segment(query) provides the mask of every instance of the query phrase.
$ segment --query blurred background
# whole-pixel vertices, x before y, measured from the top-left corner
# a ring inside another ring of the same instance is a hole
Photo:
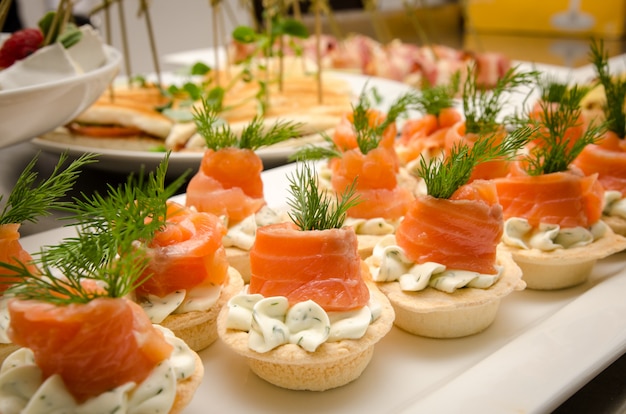
[[[603,38],[611,55],[624,53],[624,21],[626,17],[626,0],[524,0],[329,0],[335,20],[339,22],[342,33],[358,32],[373,37],[382,42],[397,38],[406,42],[442,44],[472,51],[491,51],[503,53],[515,60],[527,60],[573,67],[587,63],[588,41],[591,36]],[[155,39],[156,51],[160,57],[183,51],[207,48],[227,41],[233,29],[239,25],[252,25],[254,16],[258,16],[264,0],[223,0],[214,8],[209,0],[150,0],[149,17]],[[75,8],[78,18],[88,18],[114,46],[121,48],[121,16],[125,21],[133,73],[145,73],[154,71],[146,15],[139,13],[141,0],[124,0],[121,15],[117,1],[110,9],[108,23],[104,12],[88,15],[101,0],[75,0]],[[24,26],[34,26],[45,11],[55,6],[55,0],[16,0],[19,4],[19,14]],[[314,19],[310,12],[306,14],[310,1],[301,1],[305,21],[312,30]],[[323,29],[327,34],[331,31],[329,19],[323,18]],[[219,27],[214,27],[214,13],[218,16]],[[169,69],[166,63],[160,69]]]

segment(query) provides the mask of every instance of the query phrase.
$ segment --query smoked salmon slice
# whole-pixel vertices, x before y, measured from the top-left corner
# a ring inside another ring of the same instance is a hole
[[[60,375],[67,388],[79,403],[108,391],[129,381],[140,383],[147,377],[157,364],[169,357],[173,347],[165,339],[162,333],[154,328],[143,310],[136,304],[126,299],[101,297],[84,304],[73,304],[61,306],[39,301],[12,300],[9,304],[11,322],[8,333],[13,343],[31,349],[34,354],[36,364],[41,368],[44,379],[56,374]]]
[[[478,139],[487,138],[490,134],[483,135],[475,133],[467,133],[465,121],[459,121],[447,130],[445,141],[446,154],[456,145],[462,143],[472,148]],[[483,179],[487,180],[507,176],[510,166],[510,161],[503,159],[495,159],[478,164],[473,170],[469,180],[469,182],[476,180]],[[495,134],[494,145],[499,145],[507,135],[507,133],[504,127],[500,127],[491,134]]]
[[[361,275],[361,262],[357,247],[357,238],[352,228],[302,231],[292,223],[279,223],[258,228],[256,240],[250,252],[250,262],[251,272],[249,292],[262,294],[264,297],[283,296],[287,297],[290,305],[311,299],[327,311],[347,311],[366,306],[369,300],[369,291]]]
[[[426,114],[422,117],[407,120],[402,127],[399,139],[396,143],[400,160],[405,164],[418,158],[423,154],[429,158],[435,157],[445,148],[447,131],[454,125],[462,120],[462,115],[455,107],[450,107],[441,109],[438,115],[432,114]]]
[[[598,221],[602,216],[604,188],[595,175],[587,176],[576,170],[531,176],[523,173],[522,168],[518,168],[509,176],[495,180],[499,201],[502,206],[505,220],[512,217],[526,218],[531,226],[537,226],[541,223],[556,224],[564,228],[581,226],[586,228]]]
[[[237,222],[255,213],[266,204],[264,197],[261,175],[263,164],[259,156],[252,150],[228,147],[215,151],[209,148],[205,151],[199,170],[190,181],[186,190],[186,206],[193,206],[199,211],[211,213],[220,216],[228,216],[229,221]]]
[[[596,144],[587,145],[574,161],[574,165],[581,169],[586,175],[597,174],[600,182],[604,187],[606,191],[612,190],[621,192],[622,196],[626,196],[626,143],[613,132],[607,132],[601,141]]]
[[[336,126],[332,136],[332,140],[340,151],[346,151],[358,147],[357,140],[357,133],[354,124],[354,113],[351,112],[342,118],[337,126]],[[397,124],[393,121],[384,129],[379,146],[388,149],[393,149],[397,134]],[[379,126],[385,121],[386,117],[381,111],[368,107],[367,112],[368,122],[371,127],[375,127]]]
[[[360,197],[361,202],[348,210],[348,215],[357,218],[368,218],[381,217],[389,219],[398,219],[404,215],[414,197],[408,189],[398,186],[396,158],[387,148],[378,147],[364,154],[356,147],[343,153],[341,158],[330,164],[332,173],[331,183],[335,192],[340,193],[350,186],[356,178],[356,190]]]
[[[19,231],[21,224],[2,224],[0,227],[0,262],[6,263],[11,265],[18,266],[24,265],[28,267],[31,273],[36,273],[36,267],[31,263],[33,259],[29,253],[24,249],[19,241],[20,236]],[[16,273],[6,268],[0,266],[0,275],[2,283],[0,283],[0,294],[4,292],[11,284],[22,280],[18,276],[10,277]]]
[[[145,280],[136,290],[138,294],[152,294],[162,297],[177,290],[184,289],[188,290],[200,286],[218,286],[223,284],[226,279],[228,267],[228,262],[222,242],[223,237],[226,233],[226,229],[219,217],[209,213],[198,212],[177,203],[169,201],[165,227],[155,233],[154,238],[147,243],[146,253],[150,260],[141,280]]]
[[[450,199],[438,198],[427,195],[420,195],[415,200],[396,231],[396,241],[410,259],[416,263],[436,262],[453,269],[474,271],[483,274],[496,274],[496,249],[503,232],[503,223],[502,208],[498,203],[494,184],[489,181],[477,180],[458,189]]]

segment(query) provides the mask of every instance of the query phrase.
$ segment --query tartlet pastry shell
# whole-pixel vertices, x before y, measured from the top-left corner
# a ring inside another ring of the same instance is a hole
[[[497,261],[504,269],[503,273],[497,282],[488,289],[464,288],[458,289],[453,293],[446,293],[430,287],[418,292],[406,292],[401,290],[399,282],[381,282],[376,284],[379,288],[389,299],[394,309],[396,316],[394,324],[398,327],[414,335],[435,338],[455,338],[467,336],[481,332],[491,325],[495,319],[502,298],[514,291],[524,289],[525,283],[521,280],[522,272],[512,259],[510,254],[503,252],[498,252]]]
[[[169,412],[169,414],[180,414],[191,401],[198,387],[202,381],[204,374],[204,365],[199,355],[194,352],[195,360],[195,369],[193,374],[186,379],[177,381],[176,393],[175,400],[172,407]]]
[[[499,247],[502,251],[508,251],[522,270],[524,280],[528,289],[539,290],[554,290],[571,287],[584,283],[588,278],[597,260],[604,258],[620,251],[626,249],[626,238],[614,233],[609,227],[605,236],[586,246],[567,249],[560,249],[549,252],[544,252],[537,249],[526,250],[508,246],[501,243]]]
[[[297,390],[323,391],[345,385],[357,379],[363,372],[372,358],[375,344],[386,335],[393,325],[394,311],[386,297],[373,286],[370,286],[370,293],[382,307],[382,314],[368,328],[365,335],[357,341],[348,339],[335,342],[327,342],[320,345],[316,351],[311,353],[294,344],[282,345],[266,353],[258,353],[248,348],[248,332],[226,329],[225,324],[229,308],[224,307],[218,319],[218,332],[221,340],[236,353],[245,357],[250,369],[261,378],[270,383],[283,388]]]
[[[163,326],[171,330],[178,337],[184,341],[193,350],[197,352],[209,346],[218,338],[216,321],[221,309],[228,301],[233,296],[240,292],[243,287],[243,281],[238,271],[232,267],[229,267],[227,280],[224,285],[217,303],[207,311],[194,311],[186,313],[169,315],[161,324]]]

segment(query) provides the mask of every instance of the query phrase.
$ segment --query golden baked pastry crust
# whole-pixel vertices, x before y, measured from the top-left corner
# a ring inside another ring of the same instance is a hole
[[[593,267],[598,260],[626,249],[626,238],[614,232],[609,226],[606,233],[603,237],[587,246],[568,249],[560,249],[549,252],[544,252],[537,249],[521,249],[500,244],[499,248],[510,253],[517,264],[522,268],[523,278],[529,289],[544,290],[552,290],[570,287],[580,284],[586,281]]]
[[[199,351],[211,345],[218,338],[216,321],[222,307],[227,303],[230,298],[240,292],[243,287],[243,281],[238,271],[232,267],[229,267],[227,280],[222,289],[218,301],[213,307],[206,311],[194,311],[186,313],[169,315],[161,324],[163,326],[171,330],[178,337],[184,341],[193,351]]]
[[[177,381],[176,394],[175,400],[172,407],[169,412],[171,414],[180,414],[193,398],[198,387],[202,381],[204,374],[204,365],[199,355],[194,352],[195,360],[195,369],[193,375],[185,379]]]
[[[248,348],[248,332],[226,329],[225,324],[229,308],[224,307],[218,319],[218,332],[221,340],[236,353],[245,357],[251,370],[268,382],[287,389],[321,391],[342,386],[358,378],[367,366],[372,357],[375,344],[386,335],[393,325],[394,311],[386,297],[370,283],[370,294],[382,306],[381,316],[371,324],[363,337],[358,340],[345,340],[324,343],[314,352],[309,352],[294,344],[282,345],[266,353],[258,353]]]
[[[495,318],[501,299],[516,290],[523,290],[525,286],[520,269],[508,253],[498,251],[497,262],[504,267],[503,273],[497,282],[488,289],[464,288],[457,290],[453,293],[446,293],[430,287],[418,292],[406,292],[401,290],[399,282],[381,282],[377,283],[378,288],[387,296],[394,308],[396,315],[395,325],[404,330],[416,335],[438,338],[452,338],[466,336],[480,332],[488,327]]]

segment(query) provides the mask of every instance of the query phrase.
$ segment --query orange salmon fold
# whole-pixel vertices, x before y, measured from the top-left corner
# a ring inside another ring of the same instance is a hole
[[[342,193],[356,179],[356,191],[360,196],[361,202],[348,210],[348,216],[358,218],[370,218],[381,217],[389,219],[398,219],[404,215],[414,197],[408,189],[398,186],[397,173],[398,166],[394,157],[395,153],[383,147],[379,147],[370,151],[365,155],[357,148],[344,152],[341,158],[331,164],[331,183],[335,192]]]
[[[259,228],[255,242],[250,252],[251,275],[249,289],[249,293],[259,293],[266,297],[277,296],[286,296],[291,305],[311,299],[327,311],[347,311],[366,306],[369,300],[369,291],[361,275],[361,261],[357,247],[357,238],[352,228],[345,228],[326,230],[300,231],[293,223],[279,223]]]
[[[97,298],[86,304],[74,304],[59,306],[44,302],[12,300],[9,305],[11,323],[8,332],[13,343],[31,349],[34,354],[36,364],[41,368],[44,379],[56,374],[60,375],[67,388],[79,403],[108,391],[129,381],[140,383],[148,376],[155,366],[170,356],[172,347],[165,339],[160,331],[155,329],[143,310],[137,304],[122,298]]]
[[[446,143],[445,139],[448,131],[451,127],[462,120],[462,114],[455,108],[443,108],[438,115],[430,114],[425,114],[424,117],[407,120],[402,127],[400,136],[396,144],[403,151],[399,151],[400,160],[405,164],[418,158],[426,152],[431,157],[437,156],[440,152],[444,150]]]
[[[419,264],[430,262],[440,263],[451,269],[467,270],[485,274],[496,274],[496,250],[503,232],[503,223],[502,208],[498,203],[494,184],[490,181],[478,180],[460,188],[450,199],[441,199],[426,195],[417,197],[396,231],[396,241],[412,261]]]
[[[626,143],[614,133],[609,132],[604,135],[602,140],[596,144],[587,145],[575,160],[573,164],[582,170],[587,176],[596,173],[600,182],[604,187],[606,191],[611,190],[620,192],[622,196],[626,196]]]
[[[487,180],[507,176],[510,166],[510,161],[501,159],[495,159],[480,164],[475,167],[470,177],[469,182],[476,180]],[[482,135],[474,133],[467,133],[465,121],[460,121],[448,129],[445,139],[446,143],[446,151],[448,152],[456,145],[461,142],[472,147],[476,141],[482,137],[489,137],[489,135]],[[506,136],[506,130],[502,127],[495,132],[494,144],[499,145]]]
[[[349,113],[344,117],[342,117],[339,123],[336,127],[331,138],[341,151],[346,151],[358,147],[356,131],[354,127],[354,122],[353,113]],[[379,146],[388,149],[393,149],[397,133],[397,126],[395,122],[388,125],[383,132]],[[375,127],[381,125],[386,118],[386,115],[375,109],[367,109],[367,113],[369,125]]]
[[[601,218],[604,200],[604,188],[597,179],[597,175],[586,176],[579,171],[559,172],[536,176],[525,175],[518,168],[517,173],[513,173],[508,177],[495,180],[499,200],[502,205],[505,219],[513,217],[525,218],[533,226],[538,226],[540,222],[559,225],[564,228],[581,226],[588,227],[596,222]]]
[[[0,226],[0,261],[4,263],[19,266],[20,263],[28,267],[33,274],[39,273],[32,263],[32,256],[24,249],[19,241],[20,236],[19,232],[20,224],[4,224]],[[4,293],[10,286],[11,283],[17,282],[21,279],[16,276],[10,277],[15,274],[8,269],[0,267],[0,294]]]
[[[186,206],[193,206],[199,211],[212,213],[218,216],[227,215],[230,221],[237,222],[255,213],[266,204],[264,198],[262,177],[263,163],[259,156],[252,150],[228,147],[217,151],[208,148],[204,153],[199,170],[190,181],[186,190]]]
[[[144,274],[145,282],[138,286],[136,290],[138,294],[152,294],[162,297],[177,290],[184,289],[188,290],[200,286],[215,286],[222,285],[227,278],[228,262],[222,242],[223,237],[226,233],[226,229],[219,217],[209,213],[196,212],[180,204],[169,201],[165,227],[157,232],[154,238],[147,245],[146,253],[150,260]]]

